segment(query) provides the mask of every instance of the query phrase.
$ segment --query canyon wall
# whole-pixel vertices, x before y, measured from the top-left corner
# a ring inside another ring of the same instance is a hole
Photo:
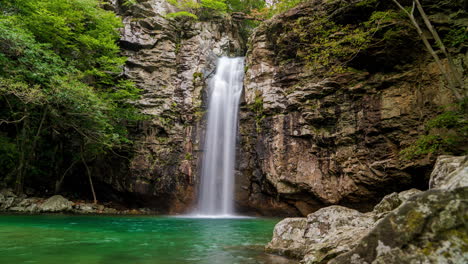
[[[367,211],[386,194],[415,187],[421,189],[427,188],[428,175],[435,158],[429,155],[410,160],[402,159],[399,153],[424,133],[424,123],[441,111],[441,107],[453,102],[452,92],[444,87],[439,69],[425,48],[413,27],[391,1],[328,1],[314,0],[298,6],[263,23],[253,32],[248,45],[244,101],[240,125],[240,160],[237,189],[240,207],[269,212],[306,215],[326,205],[340,204]],[[462,10],[463,4],[454,2],[447,4],[425,1],[425,5],[437,27],[446,30],[467,22],[457,10]],[[463,74],[467,63],[466,49],[461,49],[456,60]]]
[[[340,204],[365,211],[371,209],[384,195],[414,187],[422,189],[427,188],[429,172],[436,158],[429,155],[409,161],[401,158],[400,151],[415,141],[424,130],[424,123],[441,111],[441,107],[454,102],[453,94],[444,87],[440,71],[422,44],[417,32],[391,1],[365,0],[341,1],[312,0],[262,23],[252,33],[247,43],[241,38],[239,25],[226,16],[203,21],[195,21],[186,19],[168,20],[165,15],[176,10],[164,0],[141,0],[130,6],[114,0],[108,7],[123,17],[121,45],[128,60],[122,77],[132,79],[142,91],[142,98],[135,103],[149,118],[131,125],[135,142],[131,149],[119,154],[126,157],[99,161],[94,174],[121,199],[152,207],[163,213],[185,212],[193,206],[198,184],[206,102],[206,83],[214,71],[216,58],[223,55],[242,56],[247,48],[243,99],[240,114],[236,174],[236,207],[239,212],[266,215],[305,215],[327,205]],[[436,26],[446,31],[455,26],[465,26],[463,2],[439,3],[435,1],[425,1],[425,6]],[[467,63],[466,48],[462,46],[454,59],[464,75]]]
[[[167,19],[166,15],[177,10],[164,0],[147,0],[128,5],[116,0],[106,7],[112,9],[124,19],[120,43],[124,54],[128,59],[122,76],[131,80],[142,90],[142,97],[134,103],[148,117],[137,124],[129,124],[133,131],[131,136],[134,142],[131,150],[122,154],[130,159],[115,158],[111,161],[101,161],[95,174],[119,196],[143,206],[153,207],[163,213],[179,213],[192,206],[198,181],[199,159],[203,137],[203,118],[205,113],[206,95],[206,82],[214,73],[216,61],[219,56],[242,54],[244,45],[239,34],[237,25],[227,17],[213,18],[209,21],[196,21],[184,18],[175,20]]]

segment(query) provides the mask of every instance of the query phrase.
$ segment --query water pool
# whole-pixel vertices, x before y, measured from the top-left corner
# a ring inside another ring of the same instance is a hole
[[[29,263],[52,264],[118,264],[122,263],[141,264],[159,264],[212,263],[216,264],[251,263],[294,263],[282,258],[263,253],[263,247],[271,238],[273,227],[280,219],[249,218],[245,219],[210,219],[132,216],[81,216],[59,215],[0,215],[0,263],[5,264]]]

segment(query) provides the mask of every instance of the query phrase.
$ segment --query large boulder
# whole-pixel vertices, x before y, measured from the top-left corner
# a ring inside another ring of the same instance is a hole
[[[307,220],[308,225],[304,235],[308,243],[306,248],[304,260],[307,263],[324,263],[328,260],[336,256],[353,248],[360,237],[366,234],[370,228],[374,225],[374,220],[372,214],[364,214],[349,208],[338,206],[330,206],[308,215]]]
[[[279,230],[275,227],[274,238],[267,246],[268,251],[298,258],[308,264],[372,264],[423,263],[468,263],[468,229],[466,225],[468,218],[468,186],[465,187],[467,162],[465,157],[440,156],[432,174],[431,185],[434,189],[424,192],[414,189],[388,195],[368,213],[364,214],[352,209],[338,206],[332,206],[321,209],[311,214],[307,218],[294,218],[294,221],[282,220]],[[302,223],[301,225],[287,226],[292,223]],[[289,240],[297,240],[295,244]]]
[[[393,212],[383,219],[350,251],[331,260],[329,264],[392,264],[409,263],[413,264],[424,263],[468,263],[468,229],[466,224],[468,220],[468,186],[451,190],[431,190],[414,196]]]
[[[270,253],[274,253],[286,256],[293,258],[301,258],[304,254],[306,249],[307,241],[304,235],[307,228],[307,218],[286,218],[277,224],[275,227],[272,240],[266,247],[266,251]]]
[[[278,223],[275,227],[272,240],[266,247],[267,252],[278,254],[298,259],[302,259],[305,263],[316,264],[327,263],[327,261],[354,248],[358,243],[360,238],[364,237],[374,226],[377,222],[408,199],[413,195],[422,192],[414,189],[398,193],[393,193],[388,195],[376,206],[372,212],[366,213],[362,213],[356,210],[340,206],[331,206],[323,208],[311,214],[306,218],[287,218]]]
[[[63,212],[70,211],[72,210],[73,202],[72,202],[60,195],[54,195],[46,200],[39,206],[39,210],[42,212]]]

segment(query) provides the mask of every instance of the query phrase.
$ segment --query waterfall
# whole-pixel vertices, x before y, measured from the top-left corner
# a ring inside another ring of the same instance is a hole
[[[209,84],[209,94],[207,128],[205,138],[202,165],[201,183],[199,191],[198,206],[198,214],[216,216],[229,215],[233,215],[234,171],[238,115],[239,101],[242,91],[242,86],[244,71],[244,58],[233,58],[223,57],[218,60],[215,74]]]

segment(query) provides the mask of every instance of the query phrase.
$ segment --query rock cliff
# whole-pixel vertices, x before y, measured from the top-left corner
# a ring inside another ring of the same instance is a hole
[[[439,70],[421,43],[416,31],[391,1],[367,0],[340,1],[312,0],[262,23],[252,34],[247,43],[241,38],[238,25],[227,17],[213,18],[209,21],[167,20],[165,15],[176,10],[164,0],[138,0],[135,4],[114,0],[107,6],[123,17],[121,45],[128,60],[122,77],[132,79],[142,91],[142,98],[134,103],[148,116],[147,120],[132,125],[134,143],[133,148],[118,154],[129,158],[115,158],[97,161],[94,174],[104,186],[110,186],[116,197],[154,208],[165,213],[185,212],[193,203],[198,182],[206,102],[206,82],[213,72],[217,56],[225,55],[243,55],[247,46],[243,101],[240,114],[236,176],[236,206],[238,211],[268,215],[306,215],[327,205],[344,205],[368,212],[386,194],[412,188],[428,188],[429,172],[436,157],[428,156],[410,161],[401,159],[399,152],[413,142],[424,130],[424,123],[439,112],[441,107],[455,101],[450,91],[444,88]],[[448,27],[466,27],[463,2],[424,1],[432,20],[447,36]],[[462,45],[454,59],[463,74],[467,64],[466,47]]]
[[[305,215],[326,205],[339,204],[369,211],[385,194],[414,187],[426,189],[430,171],[435,158],[430,156],[409,161],[400,158],[399,152],[413,142],[424,130],[424,122],[438,113],[440,107],[453,102],[452,93],[441,85],[441,74],[407,19],[400,14],[391,1],[331,1],[313,0],[296,7],[265,22],[253,32],[248,44],[244,104],[242,108],[240,127],[241,150],[238,180],[239,206],[263,211],[292,213]],[[435,5],[433,1],[425,1],[425,8],[431,12],[431,18],[439,28],[452,27],[457,23],[466,23],[456,11],[462,9],[462,3]],[[467,58],[463,51],[456,57],[461,70],[466,69]]]
[[[213,18],[209,21],[195,21],[186,19],[170,20],[165,18],[168,13],[176,11],[174,7],[163,0],[140,0],[133,4],[124,4],[125,1],[113,1],[106,7],[112,9],[124,19],[120,43],[124,53],[128,60],[122,76],[134,81],[142,91],[142,98],[134,103],[147,115],[147,120],[134,124],[129,124],[133,131],[134,146],[124,156],[130,156],[130,160],[120,159],[98,162],[95,174],[100,181],[110,186],[121,197],[126,195],[126,199],[156,208],[165,213],[175,213],[183,211],[191,206],[197,184],[199,156],[203,134],[203,121],[206,99],[206,81],[214,71],[217,56],[243,54],[244,45],[236,24],[227,17]]]

